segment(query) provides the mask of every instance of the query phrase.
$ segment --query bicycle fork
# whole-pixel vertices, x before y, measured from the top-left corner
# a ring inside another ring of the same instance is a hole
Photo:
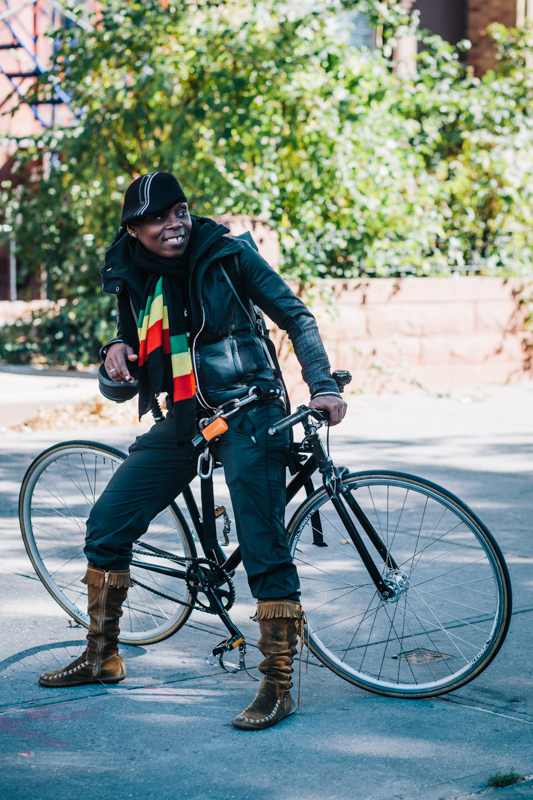
[[[368,519],[349,490],[342,488],[339,495],[331,485],[326,484],[326,488],[333,504],[364,564],[382,599],[389,602],[394,596],[394,592],[384,577],[382,577],[361,537],[357,528],[347,511],[343,501],[345,500],[365,531],[374,546],[390,570],[398,570],[397,565]]]
[[[308,444],[316,459],[327,492],[352,542],[360,556],[381,598],[387,603],[395,600],[404,577],[400,571],[397,564],[379,535],[348,488],[344,486],[342,481],[343,471],[338,470],[334,465],[331,459],[326,453],[316,428],[310,419],[303,423],[306,430]],[[379,571],[346,507],[346,503],[389,570],[389,575],[385,577]]]

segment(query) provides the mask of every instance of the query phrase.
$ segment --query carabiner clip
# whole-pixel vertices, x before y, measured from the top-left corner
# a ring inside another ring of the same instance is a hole
[[[213,472],[214,464],[214,459],[213,455],[209,452],[209,447],[206,447],[203,453],[199,454],[197,465],[197,473],[200,478],[204,480],[211,478]],[[204,466],[207,466],[207,471],[204,471]]]

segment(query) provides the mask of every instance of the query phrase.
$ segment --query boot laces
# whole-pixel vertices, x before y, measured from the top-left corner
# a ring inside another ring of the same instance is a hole
[[[302,666],[303,650],[305,642],[305,634],[307,631],[307,648],[306,671],[306,676],[308,673],[309,651],[309,627],[306,613],[302,607],[300,618],[296,622],[301,647],[300,651],[299,668],[298,691],[297,706],[298,710],[300,708],[301,680]]]

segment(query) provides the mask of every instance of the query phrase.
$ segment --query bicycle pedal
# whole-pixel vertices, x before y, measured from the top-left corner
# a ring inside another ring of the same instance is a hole
[[[241,635],[235,635],[232,637],[230,637],[224,640],[214,647],[212,651],[213,656],[217,656],[225,652],[229,652],[236,648],[244,642],[244,637]]]

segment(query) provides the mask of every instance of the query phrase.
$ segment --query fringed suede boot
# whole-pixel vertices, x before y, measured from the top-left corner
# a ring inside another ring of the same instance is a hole
[[[265,675],[256,697],[250,706],[233,720],[233,725],[239,729],[250,730],[260,730],[274,725],[296,710],[290,692],[293,685],[291,679],[293,659],[297,651],[298,635],[303,613],[300,603],[295,601],[278,600],[276,601],[259,601],[254,619],[259,622],[261,636],[257,646],[266,659],[257,667]]]
[[[128,588],[132,586],[129,570],[118,572],[107,572],[89,566],[82,582],[88,586],[88,612],[90,619],[89,631],[87,635],[88,644],[84,653],[65,668],[44,673],[39,679],[39,684],[47,687],[60,688],[89,683],[116,683],[126,678],[126,668],[118,652],[119,620],[122,615],[122,606],[126,599]]]

